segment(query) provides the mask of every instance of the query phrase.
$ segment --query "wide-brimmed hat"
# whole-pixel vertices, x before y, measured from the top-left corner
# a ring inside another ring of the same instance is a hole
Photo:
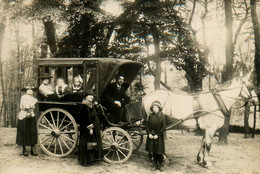
[[[88,95],[95,95],[94,91],[92,90],[94,89],[90,89],[86,90],[86,92],[84,93],[84,97],[86,97]]]
[[[26,86],[22,88],[21,87],[21,91],[25,91],[30,90],[36,91],[38,89],[36,87],[29,85]]]
[[[160,111],[162,110],[162,107],[160,102],[158,101],[154,101],[151,106],[150,109],[152,112],[153,110],[153,106],[158,106]]]
[[[40,75],[40,79],[51,79],[52,77],[48,74],[50,73],[45,73]]]

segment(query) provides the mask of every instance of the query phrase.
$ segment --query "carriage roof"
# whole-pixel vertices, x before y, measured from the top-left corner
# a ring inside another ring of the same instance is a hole
[[[125,80],[126,83],[131,84],[131,83],[136,76],[139,71],[143,66],[144,65],[140,62],[126,59],[108,58],[41,58],[43,59],[38,59],[38,66],[53,66],[57,67],[58,66],[62,67],[71,66],[94,64],[97,64],[97,73],[98,89],[97,93],[99,98],[101,96],[104,90],[111,81],[115,76],[117,73],[124,74]]]

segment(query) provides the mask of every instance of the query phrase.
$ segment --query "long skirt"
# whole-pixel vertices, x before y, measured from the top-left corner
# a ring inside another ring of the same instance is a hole
[[[24,146],[30,145],[34,145],[37,144],[37,130],[36,121],[36,117],[32,117],[30,118],[26,118],[22,120],[18,120],[17,129],[16,144]]]
[[[81,133],[80,135],[79,142],[78,159],[78,160],[80,163],[81,164],[89,164],[93,162],[94,162],[95,158],[95,150],[90,150],[87,148],[87,144],[89,139],[89,135],[87,134]]]

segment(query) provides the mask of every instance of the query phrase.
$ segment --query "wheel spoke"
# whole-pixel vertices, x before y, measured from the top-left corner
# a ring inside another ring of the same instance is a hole
[[[126,155],[119,149],[118,150],[126,159]]]
[[[105,155],[105,157],[113,150],[110,149]]]
[[[61,136],[70,141],[73,143],[76,142],[74,140],[69,138],[70,137],[66,137],[66,136],[61,134]]]
[[[114,150],[112,154],[112,158],[114,161],[115,152]]]
[[[119,147],[119,149],[127,151],[131,151],[128,149],[123,147]]]
[[[121,141],[125,136],[124,134],[117,142],[118,143],[122,142]]]
[[[51,127],[53,129],[55,128],[53,126],[45,116],[43,116],[43,117]]]
[[[52,144],[55,138],[54,136],[50,144],[48,145],[47,150],[49,149],[49,148]]]
[[[106,150],[110,148],[110,146],[106,146],[105,148],[103,145],[103,150]]]
[[[107,145],[111,145],[111,143],[104,141],[102,141],[102,143]]]
[[[66,116],[65,114],[58,128],[59,130],[64,121],[66,117]]]
[[[51,111],[50,113],[54,127],[57,128],[56,123],[55,125],[55,121],[52,113]]]
[[[119,161],[121,160],[120,157],[120,156],[117,150],[116,149],[116,154],[118,158],[118,162]]]
[[[118,145],[121,146],[125,144],[128,144],[128,141],[126,141]]]
[[[52,134],[49,132],[38,132],[38,134]]]
[[[55,138],[55,145],[54,150],[54,154],[56,154],[57,146],[57,138]]]
[[[58,144],[59,142],[60,149],[62,154],[64,154],[62,146],[59,138],[57,138]]]
[[[59,128],[59,111],[57,111],[57,128]]]
[[[77,132],[73,131],[70,131],[66,132],[64,131],[59,133],[64,134],[75,134]]]
[[[115,135],[113,131],[110,131],[112,137],[112,141],[115,142]]]
[[[69,150],[70,150],[69,146],[67,144],[62,138],[61,136],[59,137],[60,139],[63,143],[68,149]]]
[[[104,134],[104,137],[108,138],[106,139],[109,140],[110,143],[114,143],[109,139],[111,138],[106,137],[108,136]]]
[[[61,131],[67,127],[71,124],[73,123],[71,122],[59,130]]]
[[[46,139],[41,142],[41,144],[42,144],[51,138],[52,138],[51,134],[50,136],[46,138]]]
[[[52,131],[53,130],[48,127],[40,123],[39,125],[43,127]]]

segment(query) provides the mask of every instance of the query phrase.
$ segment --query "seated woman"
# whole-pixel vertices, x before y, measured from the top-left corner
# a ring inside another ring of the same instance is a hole
[[[55,88],[55,92],[57,95],[59,99],[63,98],[64,96],[70,93],[70,89],[68,85],[66,84],[65,83],[64,79],[62,78],[58,78],[57,81],[57,86]]]
[[[39,87],[39,93],[43,96],[40,98],[46,99],[53,95],[54,94],[54,90],[52,84],[50,83],[51,75],[50,77],[48,73],[45,73],[44,75],[40,77],[43,80],[41,85]]]
[[[71,88],[72,88],[72,92],[73,94],[83,92],[83,88],[82,83],[83,85],[83,80],[80,75],[76,76],[75,76],[73,80],[74,80],[74,82]]]

